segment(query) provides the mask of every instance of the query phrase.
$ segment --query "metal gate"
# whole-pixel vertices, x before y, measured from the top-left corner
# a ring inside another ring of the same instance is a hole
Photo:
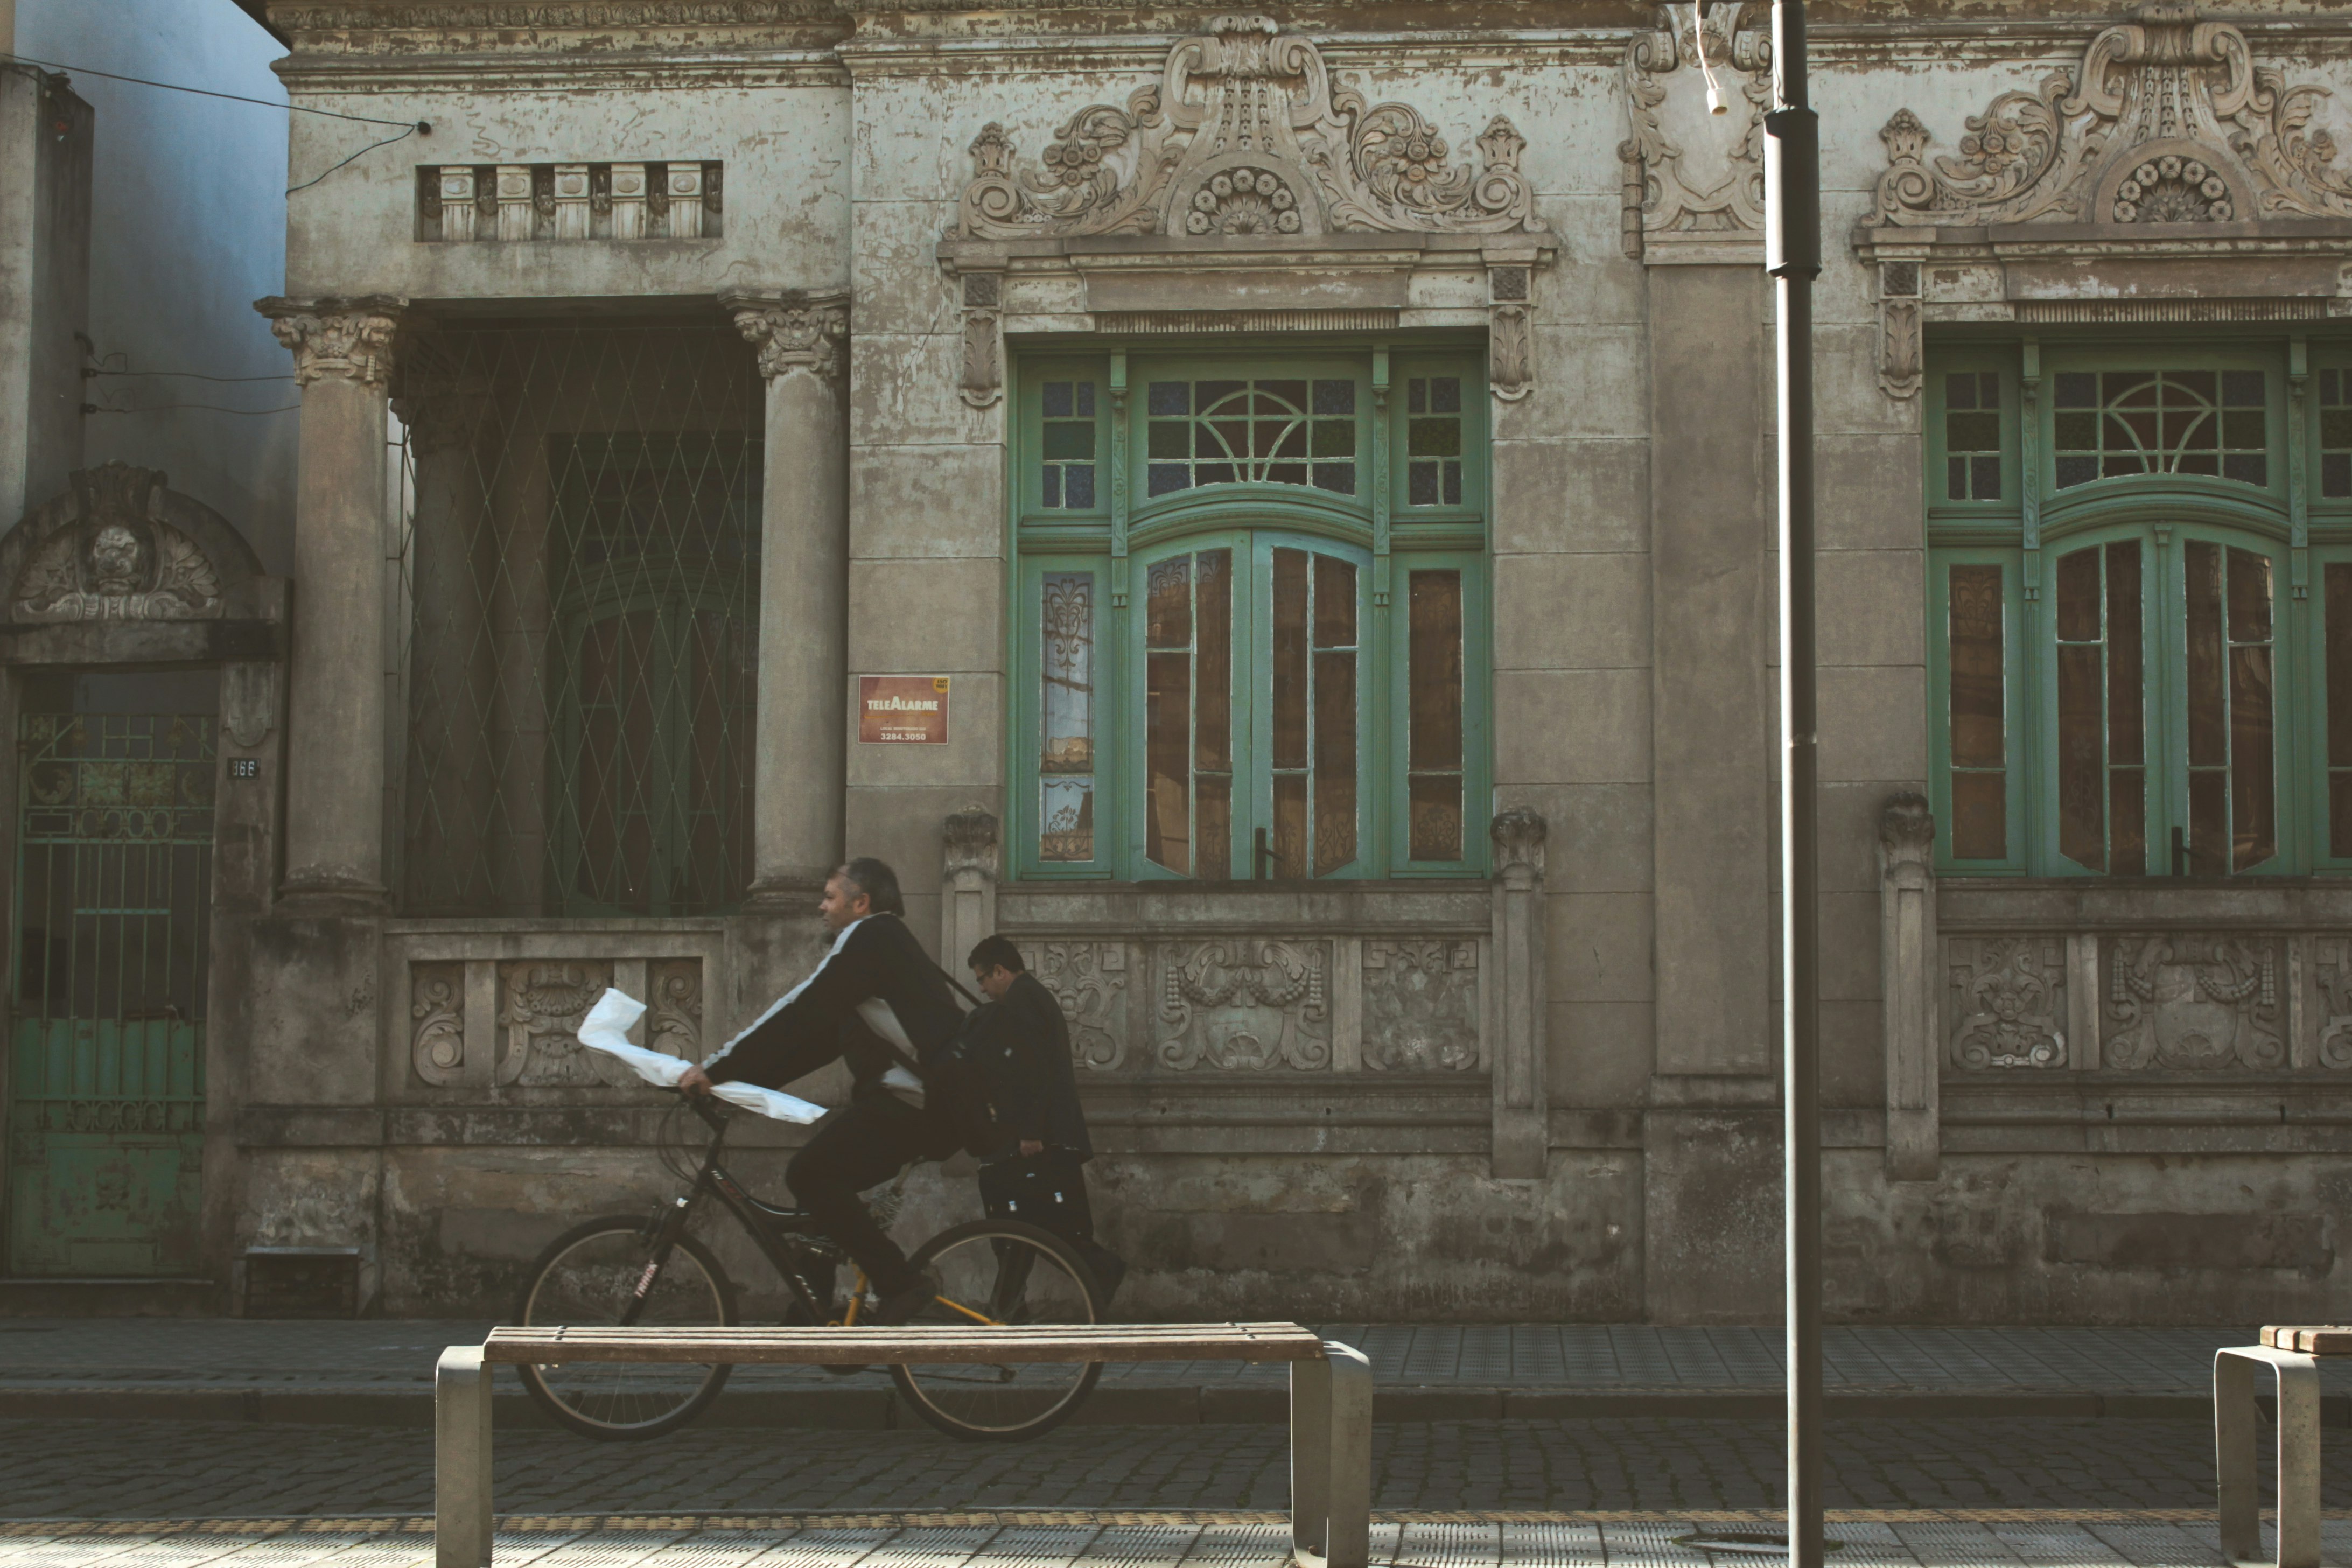
[[[16,970],[9,1101],[8,1272],[19,1276],[169,1276],[198,1273],[206,962],[209,943],[216,719],[192,714],[25,714],[19,720]]]

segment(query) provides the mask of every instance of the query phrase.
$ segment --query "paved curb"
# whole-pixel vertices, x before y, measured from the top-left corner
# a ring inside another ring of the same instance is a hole
[[[268,1423],[431,1428],[435,1416],[430,1389],[331,1386],[297,1390],[81,1386],[0,1388],[0,1418]],[[1374,1419],[1391,1424],[1642,1417],[1770,1420],[1785,1415],[1785,1396],[1777,1389],[1518,1388],[1392,1385],[1375,1391]],[[1936,1419],[2151,1419],[2210,1421],[2210,1396],[2203,1393],[2127,1394],[2084,1390],[1954,1391],[1864,1389],[1827,1392],[1826,1415],[1847,1418]],[[697,1424],[707,1426],[883,1430],[923,1426],[887,1386],[730,1389]],[[1073,1418],[1073,1425],[1160,1426],[1286,1423],[1290,1414],[1286,1388],[1131,1384],[1099,1387]],[[501,1427],[517,1428],[553,1425],[524,1394],[510,1388],[496,1395],[495,1416]],[[2323,1426],[2352,1428],[2352,1394],[2330,1394],[2321,1399]]]

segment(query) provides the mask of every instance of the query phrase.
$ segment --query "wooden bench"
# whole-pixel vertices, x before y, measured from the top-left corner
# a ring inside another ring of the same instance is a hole
[[[2240,1568],[2317,1568],[2320,1562],[2320,1427],[2318,1357],[2352,1354],[2352,1326],[2266,1326],[2260,1345],[2217,1349],[2214,1366],[2215,1435],[2221,1543],[2226,1558]],[[2260,1418],[2254,1390],[2255,1368],[2263,1364],[2273,1369],[2276,1390],[2277,1548],[2275,1560],[2263,1556],[2256,1448]]]
[[[486,1568],[492,1562],[492,1380],[497,1364],[599,1362],[628,1363],[867,1365],[908,1362],[1039,1363],[1223,1360],[1290,1363],[1293,1550],[1306,1568],[1368,1568],[1372,1378],[1363,1353],[1291,1323],[955,1328],[496,1328],[482,1344],[449,1347],[436,1371],[436,1497],[437,1568]]]

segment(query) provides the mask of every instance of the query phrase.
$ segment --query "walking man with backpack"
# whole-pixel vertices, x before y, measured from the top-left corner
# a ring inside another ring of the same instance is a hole
[[[981,1194],[991,1216],[1033,1223],[1070,1243],[1095,1275],[1107,1305],[1127,1270],[1121,1258],[1096,1242],[1083,1166],[1094,1154],[1078,1094],[1067,1028],[1061,1008],[1050,991],[1029,972],[1016,946],[1002,935],[990,935],[974,946],[967,961],[989,1005],[970,1019],[964,1034],[982,1055],[1010,1062],[991,1096],[998,1123],[1008,1146],[980,1172]]]

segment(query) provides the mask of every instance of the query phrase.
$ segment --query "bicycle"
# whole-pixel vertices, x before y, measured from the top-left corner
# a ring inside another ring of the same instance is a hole
[[[662,1125],[661,1153],[674,1174],[689,1175],[677,1158],[689,1150],[672,1131],[680,1110],[692,1110],[712,1131],[688,1190],[646,1216],[607,1215],[573,1226],[541,1251],[520,1294],[513,1321],[524,1325],[730,1326],[740,1322],[735,1288],[707,1245],[688,1232],[700,1202],[716,1197],[782,1278],[793,1296],[783,1321],[789,1326],[850,1325],[866,1307],[867,1280],[859,1270],[839,1310],[834,1300],[839,1267],[849,1259],[804,1211],[767,1203],[746,1190],[720,1163],[729,1116],[710,1100],[683,1098]],[[913,1251],[911,1264],[938,1271],[940,1291],[914,1322],[942,1324],[1089,1324],[1102,1321],[1102,1292],[1084,1261],[1056,1237],[1019,1221],[982,1219],[944,1229]],[[1102,1371],[1099,1362],[1043,1364],[902,1363],[888,1368],[892,1381],[918,1415],[938,1430],[961,1439],[1013,1441],[1036,1437],[1066,1420],[1092,1391]],[[727,1384],[732,1366],[644,1367],[578,1363],[519,1366],[525,1388],[540,1407],[572,1432],[604,1440],[645,1440],[675,1430],[704,1413]],[[886,1228],[898,1215],[910,1164],[871,1211]],[[851,1375],[870,1368],[826,1368]]]

